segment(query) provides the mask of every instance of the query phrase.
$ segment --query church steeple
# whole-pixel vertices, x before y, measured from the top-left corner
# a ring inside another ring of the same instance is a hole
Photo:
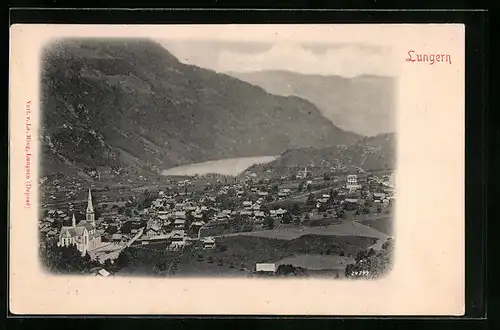
[[[91,191],[89,187],[88,196],[88,203],[86,211],[86,221],[93,224],[95,227],[95,216],[93,207],[92,202],[92,200]]]
[[[74,213],[73,212],[72,219],[72,227],[75,228],[76,226],[76,221]]]

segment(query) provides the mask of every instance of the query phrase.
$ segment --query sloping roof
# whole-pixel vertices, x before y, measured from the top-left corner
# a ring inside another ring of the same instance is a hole
[[[205,243],[212,244],[210,243],[215,243],[215,239],[212,237],[205,237],[200,240],[204,243]]]
[[[63,236],[65,236],[70,235],[68,236],[73,237],[77,236],[77,234],[74,228],[70,226],[63,226],[61,229],[60,235]]]
[[[256,266],[256,271],[274,272],[276,271],[276,265],[273,263],[257,263]]]
[[[94,229],[94,226],[90,223],[89,223],[84,220],[83,220],[78,223],[77,228],[79,227],[83,227],[90,231]]]
[[[102,276],[106,277],[110,275],[110,273],[104,269],[100,269],[98,273]]]

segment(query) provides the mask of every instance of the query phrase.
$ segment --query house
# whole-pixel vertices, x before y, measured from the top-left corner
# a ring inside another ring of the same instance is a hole
[[[98,271],[98,274],[104,277],[106,277],[110,276],[110,273],[104,269],[102,269]]]
[[[386,196],[386,194],[384,193],[380,193],[376,192],[372,194],[374,195],[373,196],[374,202],[378,201],[379,202],[385,198]]]
[[[257,194],[259,195],[257,196],[263,197],[268,196],[268,192],[259,191]]]
[[[174,206],[175,209],[178,210],[183,210],[185,206],[185,204],[183,203],[176,203]]]
[[[176,219],[174,222],[174,228],[179,229],[183,229],[185,226],[186,220],[180,219]]]
[[[111,239],[111,241],[116,242],[121,242],[123,239],[123,235],[119,233],[114,233],[116,234],[112,234]]]
[[[215,247],[215,239],[212,237],[205,237],[201,239],[202,245],[203,245],[203,249],[214,249]]]
[[[174,213],[174,217],[177,219],[186,219],[186,212],[184,211],[177,211]]]
[[[164,221],[168,219],[168,215],[166,214],[158,214],[157,216],[159,220],[160,220]]]
[[[152,204],[155,208],[159,208],[159,207],[163,206],[163,201],[160,199],[156,199],[158,200],[154,200],[152,203]]]
[[[255,267],[255,271],[258,272],[271,273],[275,273],[276,271],[276,264],[272,263],[256,263]]]
[[[191,228],[195,227],[193,228],[198,229],[204,226],[205,224],[205,222],[201,221],[197,221],[193,222],[190,226]]]
[[[254,214],[255,217],[260,218],[265,217],[265,215],[263,211],[255,211]]]
[[[169,249],[174,250],[182,249],[186,244],[187,240],[187,236],[183,230],[178,230],[180,231],[172,231],[170,238],[170,243],[168,247]]]
[[[245,207],[251,207],[252,205],[252,201],[243,201],[243,204],[241,204]]]
[[[358,176],[354,174],[350,174],[352,175],[347,175],[347,182],[346,187],[349,188],[350,188],[357,185],[358,183]]]
[[[279,216],[283,216],[286,212],[287,214],[287,210],[285,209],[280,208],[276,210],[276,215]]]

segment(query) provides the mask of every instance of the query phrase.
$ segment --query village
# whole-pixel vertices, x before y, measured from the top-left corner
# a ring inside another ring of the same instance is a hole
[[[277,237],[291,233],[295,235],[314,234],[320,235],[332,231],[331,236],[344,235],[377,237],[379,247],[392,236],[386,235],[356,233],[360,227],[373,229],[360,223],[368,223],[388,228],[392,225],[392,216],[394,201],[394,173],[365,173],[361,171],[341,174],[318,172],[306,167],[286,176],[274,177],[261,177],[249,171],[237,177],[213,175],[165,178],[166,184],[155,189],[138,188],[113,190],[108,187],[84,187],[84,182],[74,184],[75,190],[67,189],[64,193],[65,203],[49,204],[60,189],[61,183],[55,180],[44,191],[43,200],[47,201],[41,215],[39,228],[43,240],[57,242],[58,246],[75,245],[81,253],[102,264],[113,262],[125,248],[142,249],[151,247],[173,256],[186,251],[232,250],[230,243],[218,243],[239,236]],[[277,265],[257,258],[254,264],[237,267],[255,272],[276,272]],[[84,190],[88,191],[86,198],[77,198]],[[103,273],[109,275],[108,271],[102,269]],[[347,260],[341,268],[345,269]]]

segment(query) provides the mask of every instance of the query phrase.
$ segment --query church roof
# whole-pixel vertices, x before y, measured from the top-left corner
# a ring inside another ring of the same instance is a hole
[[[90,231],[90,230],[94,230],[95,229],[93,225],[92,224],[85,221],[85,220],[81,220],[83,221],[80,221],[76,227],[78,228],[79,227],[83,227]]]
[[[70,226],[63,226],[61,229],[61,231],[60,236],[69,234],[70,237],[84,236],[83,235],[85,228],[80,226],[80,227],[78,226],[74,228]]]

